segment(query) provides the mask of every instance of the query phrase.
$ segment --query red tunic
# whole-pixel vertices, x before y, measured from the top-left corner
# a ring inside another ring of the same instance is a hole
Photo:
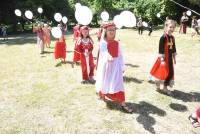
[[[65,40],[61,41],[56,41],[55,48],[55,53],[54,51],[55,59],[61,58],[65,59],[66,57],[66,45]]]
[[[113,57],[118,57],[118,52],[119,52],[118,48],[119,50],[119,45],[117,41],[113,40],[115,41],[109,42],[108,41],[107,47],[109,54]]]
[[[81,64],[82,72],[82,76],[83,80],[89,80],[90,75],[91,76],[94,76],[94,66],[95,68],[94,61],[92,52],[93,48],[93,45],[90,40],[88,43],[89,44],[85,44],[80,40],[78,43],[76,48],[80,55]],[[87,62],[86,58],[88,58],[89,63],[88,64],[87,66]],[[89,54],[87,55],[89,56],[85,56],[85,53]]]

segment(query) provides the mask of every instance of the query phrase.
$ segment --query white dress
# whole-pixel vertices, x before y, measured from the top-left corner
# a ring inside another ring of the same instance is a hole
[[[118,41],[118,57],[116,57],[112,60],[114,61],[108,61],[108,57],[109,55],[107,47],[107,43],[105,40],[101,40],[99,46],[99,55],[97,71],[96,80],[96,85],[95,83],[96,88],[96,92],[99,93],[100,90],[103,94],[113,94],[122,91],[124,92],[123,79],[124,64],[122,54],[120,47],[120,43]]]

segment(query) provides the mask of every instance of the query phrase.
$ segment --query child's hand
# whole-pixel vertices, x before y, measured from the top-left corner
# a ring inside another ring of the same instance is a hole
[[[108,61],[113,61],[113,58],[110,54],[108,57]]]
[[[161,61],[161,65],[165,65],[165,62],[163,61]]]

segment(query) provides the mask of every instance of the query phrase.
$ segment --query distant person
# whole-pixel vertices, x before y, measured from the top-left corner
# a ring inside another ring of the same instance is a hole
[[[73,27],[73,41],[77,42],[76,41],[78,40],[80,32],[80,26],[81,25],[77,24]]]
[[[38,24],[38,25],[33,26],[33,32],[37,34],[37,44],[40,49],[40,54],[43,54],[44,52],[44,36],[43,25],[42,24]]]
[[[196,128],[200,127],[200,124],[198,120],[200,119],[200,107],[195,111],[197,112],[192,113],[188,118],[190,121],[193,127]]]
[[[138,30],[138,34],[141,35],[143,34],[143,27],[142,18],[139,18],[139,20],[137,24]]]
[[[60,36],[62,37],[58,39],[57,40],[55,43],[55,45],[54,56],[56,60],[59,59],[60,59],[61,63],[64,63],[66,58],[66,45],[64,36]]]
[[[44,35],[44,46],[45,44],[47,48],[50,48],[51,40],[50,31],[51,33],[51,28],[48,24],[44,24],[44,29],[43,27]]]
[[[191,24],[192,30],[192,37],[196,35],[197,33],[199,35],[198,27],[198,23],[195,15],[194,17],[193,15]]]
[[[174,64],[176,64],[176,52],[175,39],[173,35],[171,34],[174,32],[176,24],[174,20],[167,20],[165,23],[164,32],[165,33],[161,36],[159,44],[159,56],[150,72],[151,77],[150,78],[156,82],[156,87],[157,91],[161,91],[162,92],[170,95],[172,93],[168,90],[168,86],[173,87],[174,83]],[[163,89],[160,88],[161,83],[162,84],[164,84]]]
[[[8,40],[7,33],[7,26],[5,25],[3,25],[1,29],[2,34],[4,42],[6,40]]]
[[[1,23],[0,28],[0,36],[2,36],[2,29],[3,25]]]
[[[153,24],[151,18],[148,23],[148,29],[149,31],[148,35],[150,36],[153,31]]]
[[[77,41],[80,37],[80,27],[82,27],[78,24],[76,24],[73,28],[74,37],[73,40],[75,42],[74,49],[73,62],[73,64],[78,63],[79,60],[80,62],[80,55],[78,51],[75,49],[77,49],[76,45],[77,47]]]
[[[186,34],[187,28],[187,23],[189,19],[186,14],[186,12],[183,12],[183,16],[181,18],[181,22],[179,32],[180,33]]]

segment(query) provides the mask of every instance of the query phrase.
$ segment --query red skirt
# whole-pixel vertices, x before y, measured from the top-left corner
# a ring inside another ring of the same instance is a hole
[[[55,50],[54,55],[55,53],[55,59],[61,58],[65,59],[66,57],[66,46],[65,42],[59,42],[57,41],[55,45]]]
[[[125,93],[122,91],[112,94],[103,94],[100,90],[99,95],[102,99],[111,101],[116,102],[122,104],[120,103],[125,102]]]

